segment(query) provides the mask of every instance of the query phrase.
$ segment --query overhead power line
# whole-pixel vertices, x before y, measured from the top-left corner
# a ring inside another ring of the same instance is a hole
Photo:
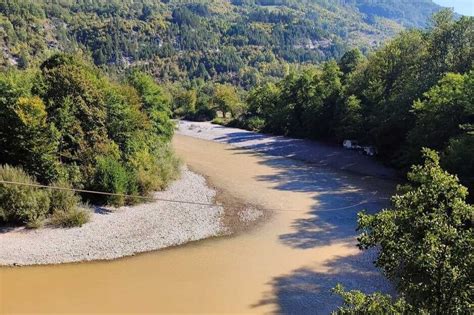
[[[0,180],[0,184],[9,184],[22,186],[26,186],[40,188],[57,190],[70,191],[82,193],[95,194],[103,195],[116,196],[141,199],[153,201],[163,201],[176,203],[191,204],[207,206],[216,206],[215,204],[207,203],[203,203],[191,201],[176,200],[163,198],[158,198],[149,196],[131,195],[127,194],[111,193],[107,192],[90,190],[78,189],[64,187],[44,185],[31,183],[23,183],[19,182],[9,181]]]
[[[71,191],[81,193],[104,195],[125,197],[128,198],[135,198],[144,200],[155,201],[160,201],[172,203],[185,204],[205,206],[212,206],[210,207],[223,206],[218,204],[198,202],[163,198],[147,196],[132,195],[126,194],[112,193],[100,191],[89,190],[69,188],[65,187],[53,186],[30,183],[25,183],[12,181],[8,181],[0,180],[0,184],[6,184],[22,186],[34,187],[39,188],[56,190]],[[326,212],[342,210],[348,209],[356,207],[381,201],[386,201],[390,199],[390,198],[381,197],[373,200],[368,200],[362,201],[358,203],[347,206],[337,208],[323,209],[316,210],[316,212]],[[307,210],[295,209],[275,209],[262,207],[266,210],[276,212],[308,212]]]

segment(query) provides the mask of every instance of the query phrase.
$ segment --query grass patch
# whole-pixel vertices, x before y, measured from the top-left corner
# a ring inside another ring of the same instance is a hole
[[[62,210],[59,210],[53,213],[50,220],[51,225],[58,227],[69,228],[76,227],[80,227],[90,221],[91,217],[91,210],[87,208],[81,207],[75,207],[66,211]]]

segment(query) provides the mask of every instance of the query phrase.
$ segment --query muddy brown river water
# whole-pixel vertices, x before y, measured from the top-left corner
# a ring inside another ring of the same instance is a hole
[[[202,241],[184,246],[112,261],[62,265],[13,268],[0,268],[0,313],[8,314],[23,313],[110,313],[278,313],[329,313],[340,300],[329,291],[339,282],[350,288],[358,288],[366,291],[389,290],[387,283],[371,263],[372,254],[360,252],[355,246],[355,224],[357,210],[377,211],[387,202],[382,200],[393,191],[393,182],[367,177],[361,177],[319,168],[289,159],[261,155],[218,143],[177,135],[174,139],[175,150],[192,169],[208,177],[212,185],[240,199],[271,210],[272,215],[267,221],[245,232],[232,236]]]

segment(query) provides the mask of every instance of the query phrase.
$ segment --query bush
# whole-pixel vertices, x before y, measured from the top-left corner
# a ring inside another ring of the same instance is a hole
[[[226,121],[225,119],[220,117],[217,117],[213,119],[212,122],[214,124],[216,124],[224,126],[226,125]]]
[[[126,168],[121,163],[121,162],[112,157],[102,157],[98,158],[93,187],[95,190],[117,194],[126,194],[129,186],[129,177]],[[112,205],[121,206],[125,204],[125,196],[105,196],[105,202]]]
[[[52,214],[50,223],[55,226],[68,228],[75,227],[80,227],[86,223],[90,221],[91,216],[91,212],[89,209],[76,207],[71,208],[68,210],[60,210],[56,211]]]
[[[151,147],[141,146],[141,149],[135,149],[135,151],[129,158],[128,163],[129,169],[133,170],[132,174],[129,177],[129,193],[133,194],[138,191],[142,195],[147,195],[149,192],[163,189],[167,186],[169,182],[177,177],[180,163],[178,159],[175,156],[169,144],[165,144],[157,142]]]
[[[210,108],[204,106],[200,106],[196,111],[192,113],[188,113],[185,117],[186,120],[195,121],[210,121],[214,119],[217,116],[216,111]]]
[[[263,118],[256,116],[252,116],[243,122],[244,124],[244,128],[253,131],[261,131],[265,126],[265,121]]]
[[[170,182],[178,178],[181,161],[176,156],[170,144],[166,143],[167,144],[162,144],[155,150],[156,158],[156,162],[159,166],[158,170],[159,170],[158,174],[161,179],[161,184],[158,188],[162,190],[166,188]]]
[[[48,192],[34,187],[9,184],[0,184],[0,220],[6,223],[19,224],[25,224],[30,228],[39,227],[49,211],[50,207],[50,200]],[[24,172],[21,168],[17,168],[6,165],[0,167],[0,180],[5,181],[10,181],[28,184],[38,184],[35,180]]]
[[[51,189],[50,192],[50,213],[54,214],[56,212],[63,211],[67,212],[77,208],[80,201],[80,197],[76,195],[74,191]],[[64,181],[59,181],[61,182],[56,182],[51,185],[57,187],[59,187],[68,189],[72,187],[68,183]]]

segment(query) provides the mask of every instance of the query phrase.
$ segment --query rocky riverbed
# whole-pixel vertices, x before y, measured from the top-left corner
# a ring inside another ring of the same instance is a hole
[[[170,185],[166,191],[154,193],[154,198],[160,199],[184,200],[198,204],[185,204],[156,201],[133,206],[114,209],[99,208],[94,211],[90,222],[81,227],[68,229],[47,227],[35,230],[28,230],[23,228],[7,229],[0,230],[0,265],[18,265],[51,264],[97,260],[108,260],[177,245],[227,233],[222,219],[224,211],[223,207],[215,204],[216,191],[206,185],[206,181],[203,177],[183,167],[181,178]]]

